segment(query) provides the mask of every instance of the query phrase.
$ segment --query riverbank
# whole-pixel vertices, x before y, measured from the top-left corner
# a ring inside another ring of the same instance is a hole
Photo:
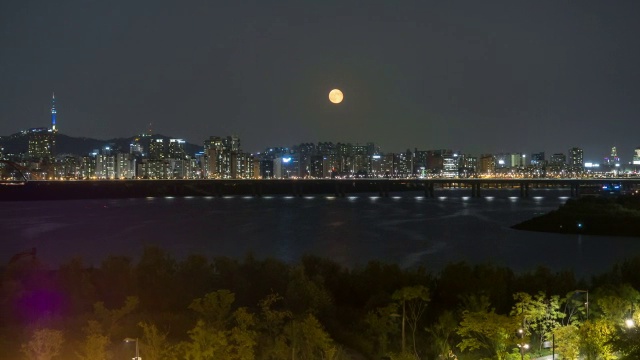
[[[572,234],[640,237],[640,197],[628,195],[614,197],[605,197],[587,196],[576,199],[570,199],[558,209],[515,225],[511,228],[519,230]]]

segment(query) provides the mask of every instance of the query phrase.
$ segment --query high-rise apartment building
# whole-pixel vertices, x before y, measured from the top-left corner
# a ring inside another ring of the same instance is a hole
[[[482,154],[480,157],[479,166],[479,170],[480,174],[487,175],[491,175],[495,174],[495,157],[491,154]]]
[[[584,162],[583,149],[576,147],[574,147],[569,150],[568,165],[569,171],[576,172],[582,172],[584,168]]]
[[[160,160],[165,158],[166,156],[164,139],[158,138],[157,139],[153,139],[150,141],[149,148],[149,159],[154,160]]]
[[[55,133],[51,129],[45,128],[33,128],[28,130],[28,156],[32,159],[48,159],[53,158],[55,145]]]
[[[170,139],[168,146],[168,157],[171,159],[177,159],[182,160],[187,159],[187,156],[185,148],[185,140],[179,139]]]

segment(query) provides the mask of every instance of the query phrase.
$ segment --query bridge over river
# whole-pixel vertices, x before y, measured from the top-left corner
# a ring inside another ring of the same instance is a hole
[[[356,193],[377,193],[383,197],[395,192],[418,191],[423,192],[425,197],[435,197],[438,193],[447,189],[456,188],[468,190],[470,197],[481,197],[484,190],[519,189],[520,197],[528,197],[532,189],[569,189],[572,197],[587,193],[623,193],[633,191],[639,188],[640,178],[566,179],[513,179],[491,178],[447,179],[442,178],[428,179],[363,179],[280,179],[242,180],[111,180],[19,181],[15,180],[0,182],[0,201],[47,200],[98,198],[129,198],[171,196],[213,196],[246,195],[256,196],[271,195],[286,195],[300,197],[313,194],[334,194],[337,198]]]

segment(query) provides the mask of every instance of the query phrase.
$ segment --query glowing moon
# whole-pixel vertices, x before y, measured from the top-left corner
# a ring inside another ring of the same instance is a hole
[[[344,97],[342,92],[338,89],[334,89],[330,91],[329,95],[329,99],[332,103],[337,104],[342,102]]]

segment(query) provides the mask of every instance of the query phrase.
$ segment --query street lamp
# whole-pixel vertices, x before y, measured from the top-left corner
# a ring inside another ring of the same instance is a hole
[[[529,344],[525,343],[524,340],[524,336],[525,334],[524,329],[520,328],[519,330],[518,328],[518,334],[520,335],[521,341],[521,342],[516,345],[519,347],[521,355],[521,359],[524,360],[524,351],[528,349],[529,349]]]
[[[586,316],[588,321],[589,317],[589,291],[587,290],[575,290],[574,293],[586,293],[586,300],[585,304],[586,310]]]
[[[141,360],[141,358],[139,356],[138,339],[139,338],[126,338],[125,337],[124,342],[135,342],[136,346],[135,353],[136,351],[136,355],[134,359],[133,357],[133,360]]]
[[[625,321],[626,327],[630,329],[635,327],[635,321],[631,318],[627,319]]]

